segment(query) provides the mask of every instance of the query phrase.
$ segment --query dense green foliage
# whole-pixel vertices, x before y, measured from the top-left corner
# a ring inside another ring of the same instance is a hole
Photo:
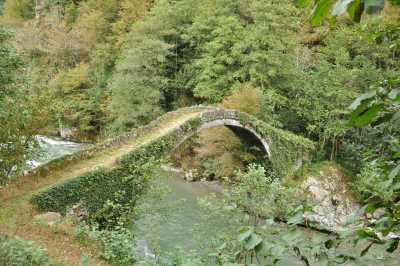
[[[23,62],[21,57],[16,50],[10,43],[13,33],[0,24],[0,122],[0,185],[4,184],[12,177],[20,172],[25,167],[25,163],[29,158],[31,148],[35,142],[34,136],[41,127],[45,124],[46,118],[40,118],[41,115],[45,115],[42,105],[43,102],[38,100],[29,90],[27,81],[20,77],[23,70]]]
[[[0,235],[0,265],[9,266],[50,266],[55,265],[49,258],[42,249],[38,248],[35,244],[22,239],[17,237],[15,238],[10,238]]]
[[[400,227],[399,201],[400,191],[399,185],[400,181],[400,134],[399,130],[400,126],[400,107],[399,80],[384,81],[379,88],[360,96],[351,106],[353,110],[352,115],[351,123],[360,126],[370,125],[379,130],[385,130],[390,132],[390,134],[381,147],[382,154],[380,156],[371,151],[366,157],[362,168],[356,179],[356,185],[359,192],[365,205],[365,211],[368,215],[378,210],[383,211],[382,217],[376,221],[368,221],[364,229],[357,232],[360,238],[368,238],[381,244],[384,243],[381,236],[386,237],[392,232],[398,232]],[[391,252],[397,249],[400,240],[398,236],[389,238],[387,250]]]
[[[145,0],[37,0],[0,0],[0,186],[22,171],[35,145],[34,135],[52,132],[73,132],[73,138],[84,139],[102,138],[146,124],[164,112],[195,104],[217,104],[251,113],[255,118],[242,114],[241,122],[252,127],[271,142],[273,172],[254,166],[245,171],[245,164],[256,161],[252,148],[221,136],[215,139],[223,153],[211,152],[198,155],[204,176],[236,177],[231,202],[242,205],[258,219],[260,214],[268,216],[271,227],[279,219],[299,218],[308,207],[302,205],[298,208],[288,199],[294,191],[283,186],[278,179],[286,176],[297,159],[335,160],[349,171],[351,188],[365,206],[366,218],[378,210],[385,210],[381,219],[361,221],[357,239],[388,245],[391,252],[397,248],[400,237],[394,236],[388,242],[385,236],[400,229],[399,120],[400,28],[398,0],[319,0],[315,1],[223,0]],[[90,219],[100,224],[100,238],[104,238],[106,258],[122,264],[133,262],[125,244],[124,229],[117,227],[130,215],[137,201],[146,191],[152,168],[182,135],[178,134],[161,139],[126,157],[116,169],[94,171],[54,187],[35,196],[33,202],[39,209],[63,212],[80,201],[90,212]],[[272,265],[289,253],[307,265],[308,258],[323,257],[333,264],[355,259],[353,255],[337,253],[330,238],[300,246],[279,236],[270,241],[266,236],[277,235],[256,222],[241,231],[240,241],[227,241],[218,263],[248,263],[262,253]],[[304,156],[313,145],[282,130],[287,130],[315,141],[318,145],[311,159]],[[200,121],[194,120],[181,133],[191,132],[199,126]],[[196,258],[180,259],[178,264],[203,263]],[[374,11],[382,11],[379,17],[369,16]],[[264,249],[257,249],[270,242],[276,243]],[[296,2],[306,9],[297,9]],[[196,144],[204,145],[204,139]],[[264,206],[256,206],[262,200]]]
[[[152,54],[160,54],[160,64],[149,64],[142,70],[149,74],[125,71],[124,81],[127,85],[131,81],[154,75],[164,80],[151,88],[157,92],[157,100],[152,102],[145,100],[154,93],[143,94],[139,104],[144,111],[133,108],[113,111],[117,128],[130,126],[134,117],[152,118],[153,113],[144,110],[155,110],[154,116],[162,109],[166,110],[195,101],[199,102],[218,103],[226,96],[246,85],[255,87],[261,91],[261,103],[262,117],[269,123],[306,135],[319,142],[321,153],[327,153],[332,160],[345,148],[341,144],[352,130],[347,124],[347,108],[358,94],[367,91],[371,85],[380,83],[384,79],[395,77],[399,67],[396,40],[398,29],[396,22],[387,21],[367,22],[362,25],[350,28],[340,25],[325,38],[311,32],[299,35],[301,23],[295,18],[301,13],[293,7],[290,1],[281,1],[277,4],[260,1],[220,1],[196,3],[181,1],[170,3],[160,1],[143,21],[133,27],[132,40],[155,40],[166,45],[163,49],[168,49],[169,53],[163,50],[153,50]],[[146,50],[129,39],[117,65],[134,67],[144,63],[138,56],[141,54],[150,60]],[[126,106],[126,102],[136,104],[139,99],[136,87],[132,86],[123,91],[119,88],[113,91],[111,99],[112,106]],[[137,61],[133,61],[129,54],[134,55]]]
[[[163,112],[194,103],[218,103],[245,86],[251,86],[260,91],[261,112],[260,117],[269,123],[307,136],[319,142],[321,154],[327,154],[331,160],[343,155],[348,146],[341,144],[352,135],[352,130],[346,123],[348,106],[357,95],[367,91],[370,86],[395,76],[398,71],[398,23],[391,19],[368,20],[350,28],[340,23],[327,36],[315,30],[306,29],[299,18],[305,15],[288,0],[276,2],[258,0],[234,1],[157,1],[143,20],[139,21],[150,5],[147,1],[98,1],[45,1],[42,24],[50,26],[34,29],[34,21],[25,18],[26,23],[18,28],[16,39],[19,48],[29,63],[26,73],[32,83],[34,95],[50,97],[50,128],[76,128],[78,136],[109,134],[145,124]],[[7,9],[4,19],[8,24],[19,17]],[[19,13],[29,13],[29,4],[15,5]]]

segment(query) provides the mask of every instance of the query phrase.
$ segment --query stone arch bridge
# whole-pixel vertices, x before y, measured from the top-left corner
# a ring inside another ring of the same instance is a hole
[[[205,106],[192,107],[182,108],[175,111],[169,112],[159,117],[147,125],[131,131],[122,135],[73,154],[60,158],[40,167],[28,174],[37,174],[42,175],[52,168],[70,164],[76,161],[89,160],[99,154],[110,149],[119,151],[116,154],[110,155],[110,159],[114,159],[114,162],[106,162],[93,167],[107,167],[119,160],[123,156],[133,152],[139,148],[144,148],[150,144],[170,137],[168,151],[173,150],[185,141],[197,133],[208,128],[219,126],[225,126],[231,130],[245,141],[259,145],[266,153],[268,157],[276,168],[283,173],[287,173],[299,166],[303,161],[308,159],[310,153],[314,148],[314,143],[310,140],[287,131],[276,128],[260,120],[255,117],[236,110]]]
[[[128,186],[124,182],[131,179],[126,177],[139,178],[143,172],[143,166],[149,162],[162,158],[199,131],[216,126],[226,126],[246,141],[257,144],[263,148],[275,171],[281,176],[285,176],[296,170],[308,156],[314,147],[314,142],[284,130],[278,129],[250,115],[238,111],[219,108],[198,106],[180,109],[164,114],[146,126],[131,131],[118,137],[76,153],[53,161],[35,170],[27,175],[47,177],[55,182],[43,188],[32,198],[32,202],[41,210],[65,212],[67,206],[71,206],[77,202],[89,202],[86,206],[98,206],[93,209],[100,208],[102,201],[100,196],[106,195],[110,198],[116,191],[125,190]],[[141,191],[130,192],[132,195]],[[141,181],[135,181],[136,185]]]
[[[232,131],[244,141],[250,144],[254,144],[262,148],[273,165],[281,174],[286,174],[297,169],[303,162],[309,158],[309,153],[314,147],[313,142],[290,132],[278,129],[250,115],[236,110],[211,107],[197,107],[193,108],[187,108],[177,111],[190,111],[192,109],[195,116],[181,125],[180,130],[182,131],[179,138],[174,144],[176,148],[195,134],[206,129],[218,126],[224,126],[228,128]],[[191,128],[188,131],[187,127]]]

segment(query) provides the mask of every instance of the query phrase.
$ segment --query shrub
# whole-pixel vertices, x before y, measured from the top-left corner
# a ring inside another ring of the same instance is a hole
[[[0,265],[3,266],[50,266],[55,265],[46,255],[44,250],[36,246],[33,242],[29,242],[18,237],[12,238],[5,237],[0,235]]]
[[[34,18],[35,13],[34,11],[35,5],[34,0],[7,0],[4,5],[4,13],[7,18],[14,20],[25,20]]]
[[[271,174],[267,173],[263,166],[251,164],[246,173],[239,173],[240,181],[233,189],[231,194],[233,200],[243,207],[244,207],[252,214],[262,217],[276,218],[285,219],[289,213],[302,203],[300,199],[300,192],[295,189],[284,187],[278,179]]]
[[[221,106],[225,108],[238,110],[247,113],[256,117],[260,115],[261,111],[261,105],[262,93],[259,89],[255,88],[248,84],[244,84],[240,89],[236,90],[229,96],[225,97],[222,102]]]
[[[106,259],[112,262],[122,266],[127,265],[133,265],[134,259],[133,236],[132,231],[125,228],[118,228],[117,230],[109,231],[100,231],[98,237],[103,244],[103,252],[102,256]]]
[[[381,202],[385,204],[390,204],[396,200],[397,194],[397,186],[393,185],[396,181],[389,177],[385,169],[384,160],[381,158],[366,163],[357,176],[356,185],[357,190],[365,201],[369,202],[376,201]]]

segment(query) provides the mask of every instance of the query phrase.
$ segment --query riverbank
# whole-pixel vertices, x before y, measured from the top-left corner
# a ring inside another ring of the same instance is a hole
[[[175,130],[194,117],[198,116],[198,110],[189,108],[179,112],[173,112],[163,117],[156,121],[150,126],[139,129],[140,134],[133,136],[129,135],[122,140],[119,138],[115,141],[109,143],[101,144],[101,147],[90,152],[90,156],[77,160],[68,160],[64,166],[45,169],[38,174],[32,174],[21,176],[6,187],[0,188],[0,234],[4,234],[11,237],[18,236],[27,240],[34,241],[38,245],[44,248],[51,257],[60,262],[69,265],[78,265],[83,254],[88,254],[94,258],[98,257],[97,253],[89,246],[82,245],[79,240],[68,234],[54,232],[53,228],[39,224],[34,223],[34,218],[38,213],[30,202],[32,196],[56,184],[92,171],[100,167],[107,168],[111,168],[117,165],[120,158],[136,149],[153,141]]]

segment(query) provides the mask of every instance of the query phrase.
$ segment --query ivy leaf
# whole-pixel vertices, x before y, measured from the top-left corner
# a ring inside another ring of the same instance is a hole
[[[317,0],[317,2],[312,15],[311,19],[311,23],[313,26],[317,26],[321,24],[321,23],[328,13],[332,5],[332,0]]]
[[[335,4],[332,11],[332,15],[335,16],[341,15],[346,12],[347,9],[350,3],[354,1],[352,0],[340,0],[335,3]]]
[[[261,244],[263,240],[258,234],[252,233],[250,237],[246,242],[245,247],[245,249],[249,251],[250,250],[254,250],[257,246]]]

